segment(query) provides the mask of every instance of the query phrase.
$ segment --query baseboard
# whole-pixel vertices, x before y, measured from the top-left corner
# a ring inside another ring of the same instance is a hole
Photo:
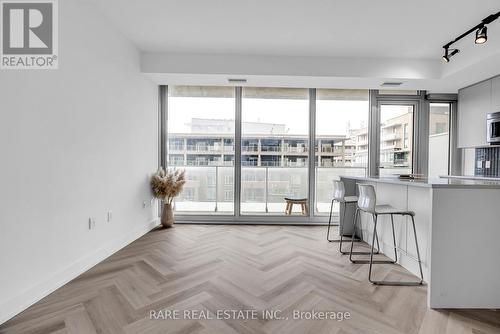
[[[99,249],[92,254],[81,259],[55,274],[49,279],[33,287],[4,303],[0,305],[0,325],[56,290],[116,252],[153,229],[158,226],[159,221],[156,219],[151,221],[146,225],[135,230]]]

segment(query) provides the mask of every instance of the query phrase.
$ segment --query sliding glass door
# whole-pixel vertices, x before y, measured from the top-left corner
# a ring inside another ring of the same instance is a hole
[[[242,94],[242,122],[241,145],[241,215],[267,214],[282,215],[285,209],[285,197],[302,198],[308,198],[309,179],[308,174],[309,134],[309,89],[277,88],[250,88],[244,87]],[[300,210],[297,205],[294,210]]]
[[[450,127],[451,105],[450,103],[430,103],[429,116],[429,146],[428,169],[428,178],[434,178],[449,174],[450,138]]]
[[[384,176],[402,174],[409,174],[413,172],[413,140],[414,114],[415,104],[400,104],[396,103],[390,104],[381,103],[379,106],[380,118],[379,139],[379,175]]]

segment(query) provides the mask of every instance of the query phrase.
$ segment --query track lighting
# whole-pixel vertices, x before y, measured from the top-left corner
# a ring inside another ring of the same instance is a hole
[[[480,27],[476,32],[475,44],[482,44],[486,43],[487,39],[487,27],[485,26]]]
[[[449,50],[448,48],[445,48],[445,55],[443,56],[443,60],[447,63],[449,62],[451,57],[452,57],[461,51],[458,49],[453,49]]]
[[[443,59],[445,62],[449,62],[451,57],[457,54],[460,51],[457,49],[450,49],[450,46],[467,36],[475,31],[476,33],[475,40],[475,44],[482,44],[486,43],[488,39],[487,34],[487,25],[491,23],[500,17],[500,12],[490,15],[482,20],[479,24],[457,37],[453,40],[443,46],[445,50],[445,55],[444,53]]]

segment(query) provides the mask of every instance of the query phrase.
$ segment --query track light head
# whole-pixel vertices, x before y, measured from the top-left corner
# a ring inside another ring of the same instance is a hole
[[[447,63],[449,62],[451,57],[452,57],[461,51],[458,49],[453,49],[445,48],[445,53],[442,58]]]
[[[449,49],[447,48],[445,48],[445,53],[442,58],[444,62],[448,63],[449,61]]]
[[[487,28],[484,24],[484,26],[480,27],[476,32],[475,44],[482,44],[486,43],[487,39]]]

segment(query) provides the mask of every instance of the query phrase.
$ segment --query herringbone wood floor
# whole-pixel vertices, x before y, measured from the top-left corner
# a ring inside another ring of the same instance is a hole
[[[153,231],[123,249],[34,305],[24,312],[0,326],[0,333],[236,333],[381,333],[385,334],[414,333],[458,334],[463,333],[500,333],[500,311],[435,311],[426,309],[426,287],[378,287],[367,283],[367,265],[352,265],[347,257],[339,255],[336,244],[325,242],[325,227],[177,225],[174,229]],[[230,309],[282,310],[284,315],[291,315],[292,310],[349,311],[352,318],[343,321],[329,320],[150,320],[150,310],[166,310],[207,310],[214,316],[217,310]],[[408,274],[400,266],[384,265],[375,271],[378,277],[387,276],[405,278]]]

